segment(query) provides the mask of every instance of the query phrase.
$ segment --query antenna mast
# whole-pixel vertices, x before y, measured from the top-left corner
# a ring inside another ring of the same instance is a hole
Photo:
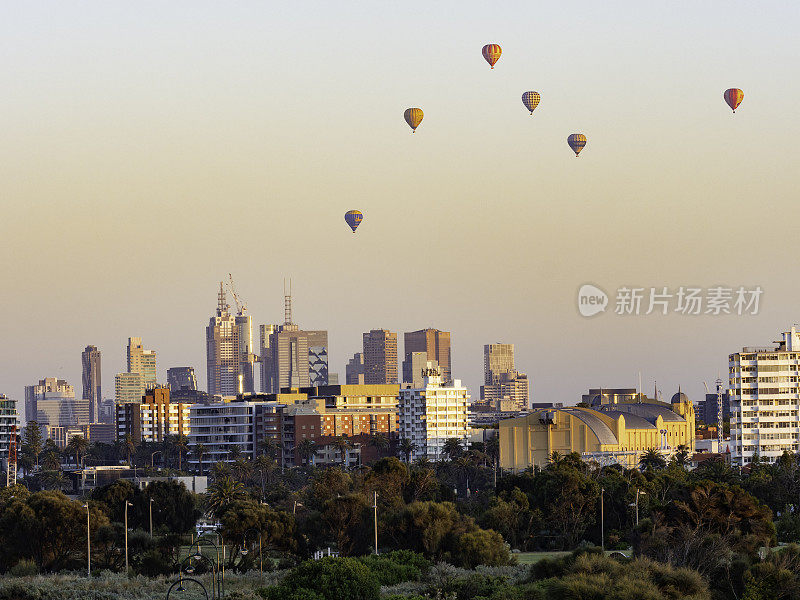
[[[291,277],[289,280],[289,284],[288,295],[286,292],[286,281],[284,278],[284,287],[285,309],[285,325],[293,325],[292,316],[292,300],[291,281]]]

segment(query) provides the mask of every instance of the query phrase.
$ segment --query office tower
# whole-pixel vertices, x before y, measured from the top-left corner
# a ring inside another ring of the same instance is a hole
[[[279,330],[279,326],[271,324],[263,324],[259,326],[259,339],[260,389],[264,393],[270,393],[272,390],[271,374],[272,366],[272,357],[270,343],[272,334]]]
[[[174,367],[167,370],[167,383],[171,391],[177,391],[182,389],[193,390],[197,390],[197,383],[194,367]]]
[[[412,388],[419,388],[423,386],[425,370],[431,368],[439,368],[435,360],[428,360],[427,352],[412,352],[406,355],[406,358],[403,363],[404,381],[405,384],[410,384]]]
[[[484,345],[484,384],[492,384],[499,380],[501,374],[515,373],[514,345],[497,343]]]
[[[12,446],[12,442],[17,434],[19,428],[16,401],[9,399],[5,394],[0,394],[0,460],[4,469],[8,472],[9,466],[8,462],[9,452]],[[11,477],[15,479],[15,472],[7,474]],[[17,446],[16,451],[18,457],[20,451]],[[12,458],[11,465],[13,470],[14,461]]]
[[[398,408],[399,434],[401,438],[408,439],[414,444],[411,460],[425,457],[432,460],[441,460],[444,444],[448,438],[456,438],[466,440],[468,432],[467,412],[468,392],[458,379],[451,384],[446,384],[438,369],[432,365],[426,370],[423,384],[420,388],[400,389],[398,397]]]
[[[84,424],[89,422],[89,401],[75,398],[74,388],[65,381],[54,378],[45,378],[36,385],[25,387],[26,422],[35,421],[41,425],[60,426],[68,426]]]
[[[188,435],[190,431],[189,426],[190,405],[171,401],[169,387],[157,387],[147,391],[144,397],[140,403],[119,403],[116,408],[117,439],[124,440],[126,435],[130,435],[136,443],[141,442],[163,442],[168,436],[183,435]]]
[[[256,355],[253,351],[252,316],[243,313],[245,309],[242,305],[239,310],[239,314],[235,317],[235,323],[238,330],[239,351],[240,361],[240,385],[238,389],[239,393],[255,393],[255,375],[254,370],[256,359]]]
[[[363,347],[365,375],[364,380],[365,384],[392,384],[397,383],[397,337],[396,333],[381,329],[371,331],[363,334]]]
[[[425,352],[428,360],[437,361],[442,378],[448,382],[452,377],[451,352],[451,337],[450,332],[440,331],[436,329],[429,328],[404,334],[403,382],[411,382],[413,378],[411,370],[411,364],[408,360],[412,352]]]
[[[156,352],[152,350],[147,350],[143,347],[141,338],[135,337],[130,337],[128,341],[127,350],[127,373],[141,373],[143,384],[146,388],[154,387],[157,383],[156,378]]]
[[[764,462],[774,462],[785,452],[795,455],[800,447],[800,385],[797,374],[800,369],[800,333],[793,325],[773,347],[744,347],[742,351],[729,355],[729,371],[730,431],[731,460],[734,465],[743,466],[750,464],[756,455]]]
[[[137,403],[141,402],[146,390],[142,374],[137,372],[131,373],[120,373],[115,376],[115,399],[116,403]]]
[[[257,409],[259,403],[239,401],[204,405],[198,404],[190,406],[189,427],[189,444],[191,448],[201,443],[206,450],[202,460],[207,470],[211,464],[222,461],[231,461],[230,452],[233,447],[238,447],[244,458],[254,458]],[[196,457],[190,456],[189,463],[196,467],[198,463]]]
[[[365,383],[364,354],[362,353],[356,353],[349,361],[346,367],[346,385],[357,385]]]
[[[326,385],[328,381],[328,338],[327,331],[321,330],[302,331],[292,320],[292,299],[290,294],[285,294],[285,323],[280,326],[266,325],[261,327],[261,371],[262,375],[261,388],[265,393],[280,393],[282,389]]]
[[[528,409],[530,388],[528,376],[515,370],[514,345],[497,343],[484,345],[484,384],[480,389],[480,398],[483,403],[495,405],[499,408],[501,404],[513,403],[520,410]]]
[[[216,314],[210,320],[206,329],[208,392],[210,396],[233,396],[240,392],[240,378],[241,370],[239,331],[235,318],[229,312],[229,306],[222,282],[220,284]]]
[[[100,404],[102,399],[101,380],[101,353],[96,346],[90,345],[85,348],[82,354],[82,399],[89,401],[89,416],[90,422],[98,422],[100,415]]]

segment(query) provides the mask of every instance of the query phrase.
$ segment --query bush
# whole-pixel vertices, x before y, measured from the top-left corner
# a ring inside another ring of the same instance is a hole
[[[328,557],[315,561],[305,561],[290,572],[281,585],[264,591],[264,597],[271,600],[378,600],[380,593],[380,586],[377,579],[366,565],[354,558],[341,558]],[[296,595],[302,592],[301,596]]]
[[[422,578],[428,571],[431,565],[422,555],[406,550],[390,552],[381,556],[372,555],[358,559],[366,565],[381,586],[395,585],[407,581],[416,581]]]
[[[38,567],[34,561],[24,559],[21,560],[9,570],[9,575],[16,577],[34,576],[34,575],[38,574]]]

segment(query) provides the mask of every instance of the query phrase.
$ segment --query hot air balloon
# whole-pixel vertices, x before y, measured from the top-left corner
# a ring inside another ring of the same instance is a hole
[[[724,98],[726,102],[730,107],[735,114],[735,108],[738,108],[742,101],[744,95],[742,90],[737,88],[729,88],[724,93]]]
[[[574,152],[577,157],[581,151],[586,145],[587,139],[585,135],[579,133],[575,133],[568,136],[567,140],[568,144]]]
[[[486,61],[488,62],[492,69],[499,59],[502,53],[501,47],[497,44],[492,43],[485,45],[482,49],[482,54]]]
[[[540,94],[535,91],[528,91],[522,94],[522,102],[532,115],[534,110],[538,105],[540,101]]]
[[[423,119],[424,114],[421,108],[409,108],[405,110],[404,115],[405,120],[412,129],[412,133],[414,133],[416,129],[420,124]]]
[[[349,210],[344,216],[345,221],[350,227],[354,233],[363,219],[363,215],[360,211],[356,210]]]

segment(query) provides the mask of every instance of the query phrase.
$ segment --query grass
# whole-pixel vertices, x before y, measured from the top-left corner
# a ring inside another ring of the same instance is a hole
[[[519,564],[534,564],[546,558],[553,559],[559,559],[572,553],[568,551],[544,551],[540,552],[524,552],[514,554]],[[619,552],[629,557],[631,554],[630,550],[625,550],[621,551],[615,550],[606,550],[605,554],[610,555],[615,552]]]

